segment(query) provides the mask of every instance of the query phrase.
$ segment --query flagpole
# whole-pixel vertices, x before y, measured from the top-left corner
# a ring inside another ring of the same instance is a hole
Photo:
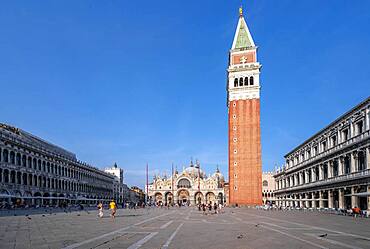
[[[172,192],[171,190],[172,194],[172,200],[170,201],[173,201],[174,195],[173,193],[174,189],[174,171],[173,162],[172,164],[172,168],[171,183],[172,186],[171,187]],[[168,204],[169,206],[169,203]]]
[[[198,190],[200,193],[200,164],[198,164]]]
[[[146,165],[146,194],[147,192],[146,204],[148,205],[149,194],[148,189],[148,180],[149,182],[148,173],[148,162]]]

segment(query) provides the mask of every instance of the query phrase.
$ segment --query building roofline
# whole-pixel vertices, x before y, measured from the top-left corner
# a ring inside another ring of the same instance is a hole
[[[370,105],[370,96],[364,100],[348,111],[346,112],[326,126],[307,139],[302,143],[293,149],[285,155],[284,154],[284,158],[286,158],[291,154],[297,150],[305,145],[314,138],[318,136],[318,135],[322,133],[331,126],[338,122],[353,112],[369,102]]]

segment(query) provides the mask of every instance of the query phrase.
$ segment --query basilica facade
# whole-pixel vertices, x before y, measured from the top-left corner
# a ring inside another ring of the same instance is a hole
[[[191,162],[188,168],[184,168],[182,172],[175,170],[170,177],[164,176],[154,176],[153,182],[148,184],[146,187],[148,194],[149,202],[153,204],[162,205],[170,205],[174,204],[185,205],[193,205],[201,203],[225,203],[225,198],[224,187],[225,181],[223,176],[217,167],[216,171],[211,175],[207,176],[203,170],[202,171],[198,162],[195,165]]]

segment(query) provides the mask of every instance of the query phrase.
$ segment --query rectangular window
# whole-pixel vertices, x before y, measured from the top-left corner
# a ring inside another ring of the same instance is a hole
[[[333,147],[337,145],[337,138],[335,135],[331,137],[332,148]]]
[[[342,132],[342,142],[344,142],[348,140],[349,129],[348,131],[348,129],[344,129]]]
[[[356,135],[360,135],[363,131],[363,121],[360,121],[356,123],[356,132],[357,130]]]
[[[327,149],[327,145],[326,141],[323,141],[322,144],[322,152],[323,152]]]
[[[323,170],[323,177],[324,179],[328,179],[328,167],[325,163]]]

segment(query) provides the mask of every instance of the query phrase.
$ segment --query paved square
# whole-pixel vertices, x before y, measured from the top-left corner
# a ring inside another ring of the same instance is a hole
[[[370,219],[348,217],[316,212],[290,211],[266,211],[243,208],[226,208],[224,213],[204,215],[195,208],[174,208],[169,210],[157,208],[150,209],[128,210],[118,210],[118,217],[113,221],[109,216],[99,219],[96,211],[83,211],[67,213],[37,214],[27,216],[23,215],[0,217],[0,248],[127,248],[131,249],[142,248],[179,248],[183,249],[194,248],[238,248],[242,249],[253,248],[370,248]]]

